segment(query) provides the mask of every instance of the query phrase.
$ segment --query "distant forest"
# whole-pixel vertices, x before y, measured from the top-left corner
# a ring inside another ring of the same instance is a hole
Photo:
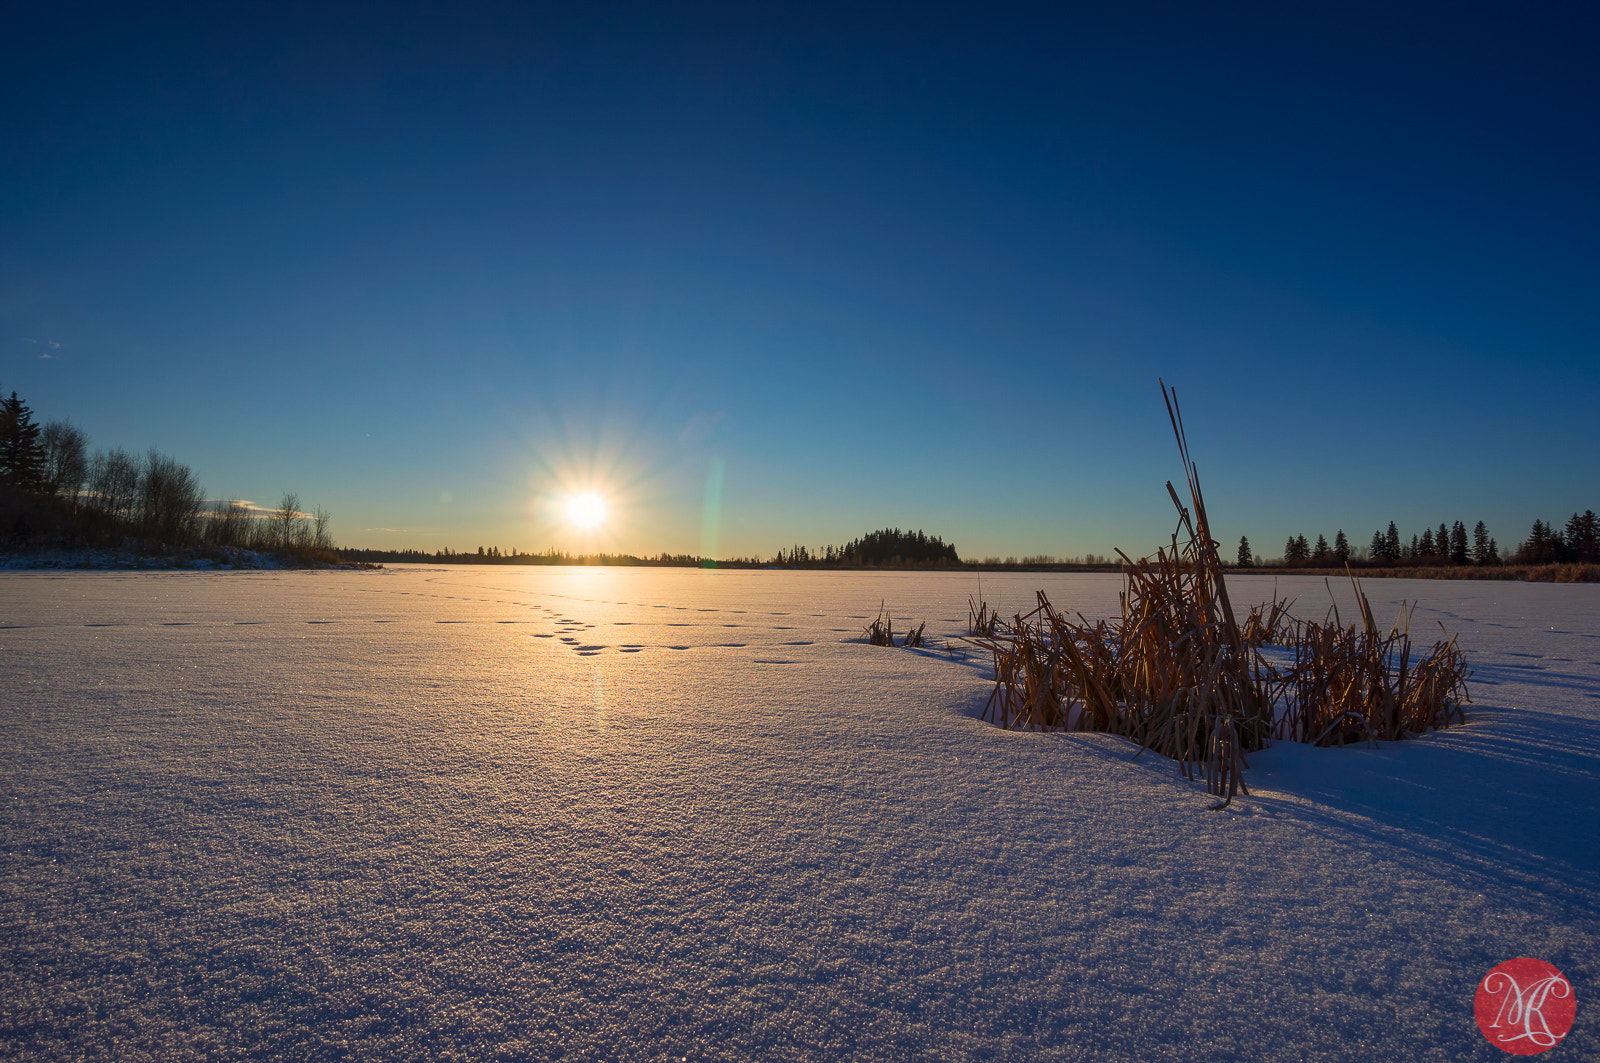
[[[1394,521],[1384,530],[1375,531],[1367,548],[1353,550],[1342,528],[1331,543],[1321,534],[1313,546],[1303,534],[1288,538],[1281,558],[1268,560],[1255,556],[1247,537],[1240,537],[1236,562],[1241,567],[1263,566],[1286,567],[1322,567],[1352,565],[1387,567],[1405,566],[1426,567],[1574,564],[1587,565],[1600,564],[1600,531],[1592,508],[1581,514],[1574,512],[1562,530],[1540,519],[1534,521],[1528,537],[1508,552],[1501,549],[1482,521],[1478,521],[1470,533],[1462,521],[1426,528],[1405,543]]]
[[[578,564],[745,568],[760,567],[866,567],[933,568],[962,565],[953,545],[924,533],[885,529],[862,536],[841,547],[830,545],[816,551],[800,545],[779,550],[774,558],[746,557],[727,559],[710,559],[692,555],[659,554],[652,557],[606,554],[578,555],[550,550],[540,553],[527,553],[495,547],[479,547],[475,553],[457,553],[447,548],[433,553],[414,550],[343,549],[340,554],[352,560],[368,562],[414,562],[529,565],[555,565]]]
[[[190,467],[154,449],[136,455],[119,448],[89,453],[87,433],[63,419],[37,424],[32,410],[14,391],[0,402],[0,548],[21,552],[58,551],[69,554],[98,550],[198,559],[205,556],[229,563],[251,563],[245,554],[267,554],[297,564],[335,563],[327,511],[301,512],[298,496],[288,492],[275,510],[260,510],[238,501],[209,501]]]
[[[1063,557],[1039,555],[960,559],[954,545],[921,532],[885,529],[869,533],[842,546],[810,547],[798,544],[779,549],[772,557],[754,556],[714,559],[694,555],[663,553],[651,556],[616,554],[575,554],[554,550],[532,553],[496,547],[478,547],[475,552],[457,552],[447,548],[436,551],[340,548],[339,554],[347,559],[367,563],[434,563],[512,565],[598,565],[727,568],[963,568],[1076,571],[1115,571],[1117,566],[1106,556]]]
[[[339,548],[340,556],[350,561],[379,564],[384,563],[418,564],[422,563],[557,566],[569,565],[750,568],[764,565],[758,558],[708,559],[693,555],[674,555],[666,553],[643,557],[627,554],[577,554],[551,549],[541,552],[524,552],[514,548],[480,547],[474,552],[455,551],[447,547],[432,552],[414,549]]]
[[[961,561],[953,544],[946,544],[938,537],[928,537],[923,531],[903,532],[898,529],[886,529],[869,533],[840,547],[828,545],[815,553],[802,545],[795,545],[786,550],[779,550],[773,563],[781,567],[941,567],[959,566]]]

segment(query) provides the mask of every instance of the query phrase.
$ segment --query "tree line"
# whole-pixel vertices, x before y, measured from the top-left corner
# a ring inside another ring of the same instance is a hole
[[[576,554],[551,548],[541,552],[525,552],[515,548],[502,549],[496,546],[480,546],[474,551],[457,551],[445,546],[433,552],[412,548],[394,549],[341,547],[338,555],[349,561],[372,563],[438,563],[453,564],[585,566],[589,565],[620,566],[739,568],[761,567],[764,563],[758,558],[707,559],[697,555],[661,553],[650,557],[613,553]]]
[[[115,447],[90,453],[87,433],[64,418],[37,424],[32,410],[14,391],[0,402],[0,540],[17,550],[115,548],[165,551],[199,550],[272,552],[306,560],[333,560],[329,513],[320,508],[303,513],[296,493],[286,493],[275,510],[262,510],[237,500],[209,501],[191,467],[153,448],[140,455]]]
[[[913,532],[892,528],[871,532],[841,546],[828,545],[815,552],[799,544],[778,551],[774,563],[781,567],[938,567],[959,566],[961,562],[954,545],[945,543],[938,536],[930,537],[920,530]]]
[[[475,552],[461,552],[445,547],[433,552],[414,549],[341,549],[341,555],[351,560],[369,562],[513,565],[592,565],[725,568],[790,567],[942,567],[962,565],[954,546],[924,533],[885,529],[866,534],[843,545],[814,549],[798,544],[779,550],[771,560],[756,556],[714,559],[692,554],[661,554],[644,557],[625,554],[576,555],[553,549],[533,553],[480,545]]]
[[[1591,509],[1581,514],[1575,513],[1569,518],[1564,529],[1557,529],[1541,520],[1535,520],[1528,539],[1519,546],[1516,559],[1530,564],[1563,563],[1600,564],[1600,530],[1595,512]]]
[[[1428,527],[1405,543],[1395,522],[1390,521],[1386,530],[1376,530],[1365,550],[1354,552],[1342,528],[1338,531],[1332,544],[1321,534],[1312,545],[1303,533],[1288,538],[1279,564],[1290,567],[1356,564],[1432,566],[1490,566],[1503,564],[1600,563],[1600,540],[1597,536],[1597,519],[1592,509],[1580,514],[1574,512],[1563,530],[1536,519],[1529,536],[1513,550],[1504,554],[1482,520],[1469,531],[1462,521]],[[1236,562],[1241,568],[1274,563],[1254,555],[1247,536],[1240,537]]]

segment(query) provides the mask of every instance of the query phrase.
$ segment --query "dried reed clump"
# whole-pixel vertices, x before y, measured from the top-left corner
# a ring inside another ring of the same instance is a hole
[[[863,635],[871,645],[895,647],[892,619],[880,603],[880,613],[863,630]],[[924,644],[924,636],[926,621],[909,630],[899,646],[903,648],[922,648]]]
[[[888,615],[880,604],[880,613],[863,630],[863,635],[872,646],[894,646],[892,626],[892,617]]]
[[[1245,622],[1242,637],[1247,644],[1253,646],[1282,643],[1292,635],[1294,620],[1289,611],[1293,603],[1280,600],[1275,592],[1272,601],[1251,607]]]
[[[968,636],[991,638],[1000,631],[1000,619],[996,611],[985,602],[969,596]]]
[[[1170,545],[1139,561],[1123,557],[1122,617],[1111,622],[1066,618],[1039,591],[1037,608],[1003,625],[996,619],[968,640],[993,652],[996,681],[982,716],[1006,728],[1111,732],[1178,762],[1186,778],[1203,777],[1221,809],[1244,791],[1244,755],[1275,738],[1320,744],[1399,739],[1461,721],[1468,671],[1453,637],[1412,663],[1408,611],[1386,635],[1376,627],[1366,597],[1352,578],[1362,613],[1362,627],[1342,625],[1335,609],[1326,623],[1301,623],[1288,613],[1290,603],[1277,599],[1251,610],[1243,625],[1237,622],[1226,588],[1216,540],[1212,537],[1195,465],[1190,458],[1175,396],[1162,387],[1187,479],[1192,510],[1185,507],[1170,482],[1166,485],[1180,516]],[[1294,664],[1281,673],[1261,652],[1261,645],[1281,643],[1294,653]],[[971,620],[983,618],[968,602]]]
[[[1464,721],[1463,703],[1468,700],[1466,681],[1470,673],[1454,636],[1436,642],[1430,650],[1413,662],[1409,626],[1411,610],[1403,606],[1397,622],[1384,634],[1374,623],[1369,602],[1356,586],[1362,624],[1342,625],[1335,607],[1326,622],[1295,623],[1294,662],[1282,677],[1281,709],[1273,737],[1320,745],[1402,740]]]

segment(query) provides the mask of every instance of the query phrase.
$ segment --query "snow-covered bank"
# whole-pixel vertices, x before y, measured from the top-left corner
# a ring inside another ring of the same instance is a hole
[[[1467,727],[1374,751],[1278,747],[1252,758],[1251,797],[1220,813],[1173,768],[1106,737],[1004,733],[973,718],[988,690],[982,657],[873,648],[854,641],[880,602],[943,642],[963,624],[971,575],[473,568],[360,572],[0,574],[0,928],[0,1044],[12,1055],[154,1058],[981,1059],[1498,1059],[1471,1020],[1475,979],[1504,958],[1532,954],[1556,963],[1577,987],[1578,1024],[1558,1052],[1579,1059],[1599,1052],[1600,588],[1508,584],[1368,583],[1380,617],[1402,596],[1422,600],[1415,621],[1458,629],[1477,673]],[[1035,587],[1090,616],[1116,609],[1117,576],[983,576],[983,596],[1004,611],[1027,607]],[[1303,613],[1321,612],[1322,582],[1282,580]],[[1237,600],[1266,598],[1272,580],[1230,579]]]
[[[33,552],[22,554],[0,553],[0,570],[23,571],[90,570],[97,571],[140,570],[197,570],[204,571],[265,570],[336,567],[326,564],[308,564],[298,559],[277,553],[232,547],[208,547],[204,548],[186,548],[176,552],[154,552],[138,549],[94,549]]]

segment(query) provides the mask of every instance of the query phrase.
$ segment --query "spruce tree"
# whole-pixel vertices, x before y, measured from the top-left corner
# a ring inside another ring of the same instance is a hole
[[[1566,544],[1574,561],[1581,563],[1600,563],[1600,528],[1597,528],[1597,519],[1593,510],[1587,510],[1581,515],[1574,513],[1567,524],[1566,535]]]
[[[1381,530],[1376,530],[1369,546],[1369,559],[1375,562],[1383,561],[1386,553],[1385,537]]]
[[[1388,526],[1384,542],[1386,561],[1397,562],[1401,556],[1401,551],[1399,534],[1395,523],[1391,521]]]
[[[0,481],[32,491],[41,490],[45,485],[46,451],[40,438],[41,428],[33,422],[31,409],[19,399],[14,390],[8,399],[0,400]]]
[[[1531,528],[1529,537],[1518,552],[1519,559],[1527,563],[1544,563],[1548,558],[1549,549],[1548,532],[1542,520],[1536,518]]]
[[[1350,554],[1348,539],[1341,528],[1336,533],[1333,550],[1335,560],[1340,564],[1344,564],[1348,562]]]
[[[1329,558],[1330,548],[1324,535],[1319,534],[1318,539],[1312,553],[1312,559],[1319,564],[1326,564]]]
[[[1468,539],[1466,527],[1461,521],[1455,521],[1452,527],[1450,535],[1450,559],[1452,564],[1459,565],[1464,565],[1468,563]]]
[[[1445,524],[1441,522],[1436,532],[1435,543],[1437,553],[1441,560],[1448,560],[1450,555],[1450,543],[1448,530]]]
[[[1492,559],[1489,536],[1484,522],[1480,520],[1475,526],[1473,532],[1473,538],[1472,559],[1474,564],[1481,566],[1490,564]]]
[[[1237,555],[1237,563],[1239,567],[1252,567],[1254,564],[1254,560],[1249,542],[1247,537],[1241,536],[1239,543]]]
[[[1418,551],[1420,556],[1424,558],[1432,558],[1435,554],[1434,539],[1432,529],[1425,529],[1421,536]]]

